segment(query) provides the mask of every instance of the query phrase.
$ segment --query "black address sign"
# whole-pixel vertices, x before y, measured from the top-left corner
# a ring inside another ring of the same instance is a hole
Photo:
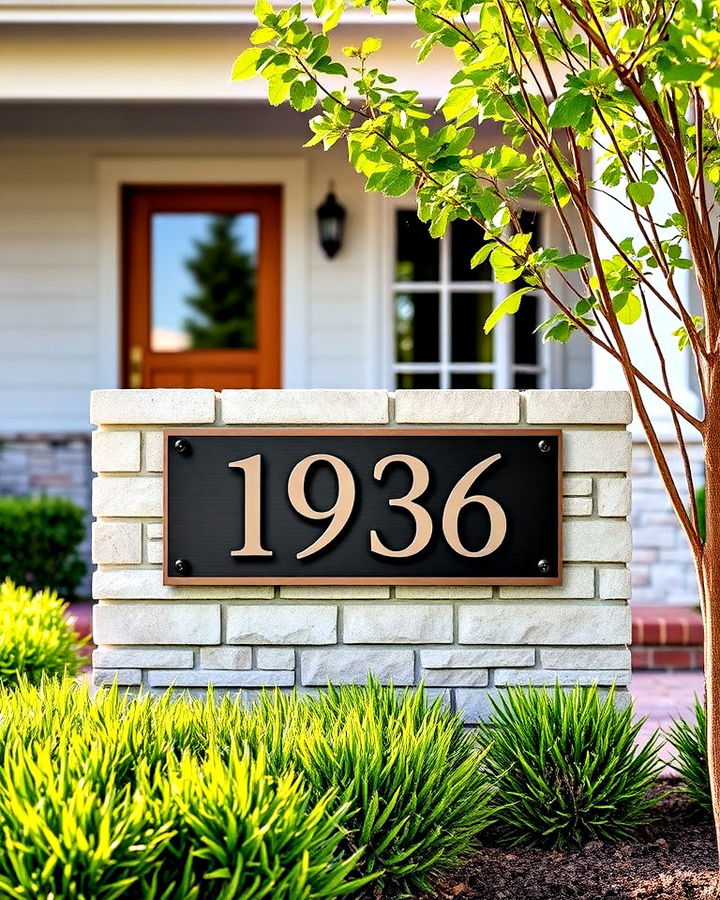
[[[562,576],[561,525],[561,433],[557,430],[489,430],[373,429],[355,428],[171,429],[164,433],[164,583],[169,584],[559,584]]]

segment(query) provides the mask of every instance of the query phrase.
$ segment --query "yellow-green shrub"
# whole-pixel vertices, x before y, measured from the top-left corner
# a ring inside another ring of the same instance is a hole
[[[7,578],[0,586],[0,684],[13,684],[22,676],[37,685],[43,675],[75,675],[80,667],[82,660],[78,652],[82,642],[64,616],[66,605],[54,591],[46,590],[35,593],[29,588],[15,585]]]
[[[129,696],[112,687],[91,698],[86,687],[67,680],[45,680],[36,688],[23,679],[16,689],[0,688],[0,835],[19,835],[0,861],[0,895],[20,900],[51,896],[56,900],[96,900],[124,895],[149,900],[255,900],[309,900],[357,894],[368,883],[384,897],[417,895],[434,874],[458,862],[488,822],[489,792],[479,764],[482,755],[457,717],[437,703],[429,705],[423,691],[398,693],[371,681],[367,687],[332,688],[317,699],[269,694],[251,709],[235,698],[193,700],[182,696]],[[111,862],[107,856],[108,841],[115,846]]]

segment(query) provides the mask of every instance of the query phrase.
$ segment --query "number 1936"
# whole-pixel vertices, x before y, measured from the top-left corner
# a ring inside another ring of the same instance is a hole
[[[319,453],[305,457],[294,466],[288,478],[287,495],[291,505],[300,516],[315,521],[329,520],[324,532],[312,543],[295,554],[297,559],[306,559],[322,551],[340,536],[350,520],[356,500],[355,478],[346,462],[334,455]],[[494,454],[474,465],[453,486],[444,504],[442,516],[442,532],[445,540],[454,552],[463,557],[478,558],[488,556],[500,547],[507,533],[507,522],[504,510],[496,500],[485,495],[469,493],[476,479],[501,458],[501,454]],[[432,538],[433,520],[420,500],[430,484],[430,473],[423,460],[408,454],[398,453],[385,456],[376,463],[373,473],[374,480],[382,482],[387,468],[396,465],[406,466],[412,479],[409,491],[401,497],[389,499],[388,505],[403,510],[413,518],[415,535],[403,549],[391,549],[384,544],[377,530],[372,529],[369,534],[370,552],[382,557],[409,558],[423,551]],[[229,467],[243,470],[245,480],[244,545],[230,553],[237,557],[272,557],[273,551],[262,546],[261,525],[262,460],[260,453],[228,463]],[[485,508],[489,517],[490,533],[483,547],[476,550],[466,548],[460,539],[458,523],[460,512],[470,504],[478,504]],[[320,462],[332,466],[337,485],[335,502],[326,510],[315,509],[308,499],[306,490],[309,471]]]

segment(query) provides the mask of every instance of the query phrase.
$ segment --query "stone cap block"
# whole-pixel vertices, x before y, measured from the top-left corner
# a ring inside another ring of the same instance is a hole
[[[91,395],[90,416],[91,423],[96,425],[189,424],[206,424],[213,423],[215,419],[215,392],[211,389],[108,389],[92,391]]]
[[[632,420],[633,411],[630,394],[625,391],[581,390],[562,389],[558,390],[530,390],[523,393],[528,424],[629,424]]]
[[[520,392],[515,390],[456,389],[450,390],[424,389],[404,390],[395,391],[395,418],[398,423],[419,424],[517,424],[520,420]]]
[[[305,425],[342,424],[387,424],[389,419],[387,390],[290,389],[278,390],[248,389],[244,390],[226,390],[221,393],[222,420],[224,424],[240,424],[244,425],[263,424]]]

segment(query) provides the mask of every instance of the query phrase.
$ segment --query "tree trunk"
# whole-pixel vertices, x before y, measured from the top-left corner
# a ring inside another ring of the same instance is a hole
[[[706,509],[706,541],[697,564],[705,631],[704,651],[706,694],[708,763],[718,852],[720,857],[720,366],[711,364],[709,372],[709,387],[707,401],[705,443]]]

